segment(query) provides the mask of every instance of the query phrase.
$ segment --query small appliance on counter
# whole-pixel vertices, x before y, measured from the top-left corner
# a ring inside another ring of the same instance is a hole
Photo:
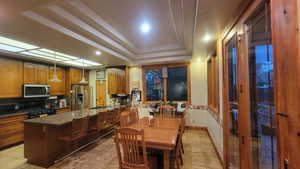
[[[37,108],[32,108],[27,110],[28,112],[28,118],[30,119],[35,118],[42,117],[50,115],[55,114],[55,110],[53,109],[48,109],[40,107],[35,107]]]
[[[138,106],[140,104],[141,100],[141,90],[137,88],[133,88],[131,92],[131,102],[132,106]]]

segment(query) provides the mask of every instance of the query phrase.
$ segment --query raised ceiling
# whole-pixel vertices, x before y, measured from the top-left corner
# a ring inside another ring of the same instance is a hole
[[[206,57],[213,49],[216,38],[228,20],[234,15],[242,0],[226,0],[226,4],[223,0],[112,0],[66,0],[62,1],[54,0],[28,0],[24,1],[14,0],[5,0],[0,3],[0,28],[1,36],[32,44],[40,47],[58,51],[67,54],[80,57],[82,56],[89,60],[98,62],[106,66],[126,64],[146,64],[190,60],[193,56]],[[142,23],[149,23],[151,30],[147,33],[141,33],[140,28]],[[208,42],[204,42],[202,37],[209,35],[213,38]],[[99,57],[95,53],[98,49],[103,53]]]

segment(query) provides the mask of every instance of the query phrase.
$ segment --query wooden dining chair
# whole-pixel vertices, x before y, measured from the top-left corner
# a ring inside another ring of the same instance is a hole
[[[154,160],[148,160],[147,152],[146,149],[146,145],[144,137],[144,130],[138,130],[130,128],[117,128],[119,129],[115,129],[114,141],[115,141],[117,152],[119,163],[119,168],[122,169],[154,169],[151,164],[156,163],[154,162],[148,162]]]
[[[176,116],[176,111],[174,107],[170,105],[161,105],[160,108],[160,113],[159,113],[160,115],[158,116],[162,117],[171,118],[175,118]]]
[[[176,168],[179,169],[181,168],[181,165],[183,165],[183,160],[182,156],[183,152],[183,145],[182,140],[184,129],[184,121],[185,120],[181,119],[181,123],[179,131],[179,134],[177,140],[174,155],[175,153],[175,156]]]
[[[136,122],[139,120],[138,108],[134,107],[132,107],[131,109],[130,107],[131,117],[130,115],[131,119],[131,122],[135,123]]]

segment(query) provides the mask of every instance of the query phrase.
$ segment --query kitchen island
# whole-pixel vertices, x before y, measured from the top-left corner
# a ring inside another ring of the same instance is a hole
[[[46,117],[37,118],[26,120],[24,122],[24,155],[28,163],[47,168],[75,151],[91,143],[112,131],[112,128],[119,123],[119,113],[126,108],[122,106],[123,107],[111,108],[89,109],[68,112],[61,114],[57,114]]]

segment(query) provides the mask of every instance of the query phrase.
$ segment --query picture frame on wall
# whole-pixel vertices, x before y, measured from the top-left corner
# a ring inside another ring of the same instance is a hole
[[[98,70],[100,71],[96,71],[96,79],[99,80],[104,80],[105,78],[105,70]]]

